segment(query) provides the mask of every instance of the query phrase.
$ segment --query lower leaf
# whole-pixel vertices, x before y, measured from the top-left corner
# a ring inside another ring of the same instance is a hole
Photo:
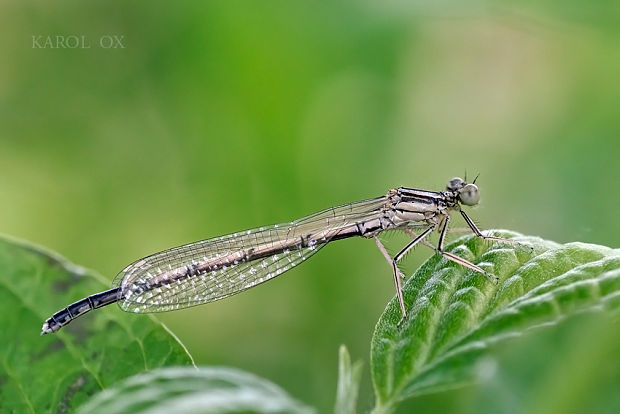
[[[207,368],[173,367],[159,369],[129,378],[101,392],[80,408],[79,413],[99,413],[112,414],[131,413],[135,414],[146,413],[153,414],[184,413],[276,413],[309,414],[315,411],[293,399],[277,386],[263,379],[241,371],[229,368]]]

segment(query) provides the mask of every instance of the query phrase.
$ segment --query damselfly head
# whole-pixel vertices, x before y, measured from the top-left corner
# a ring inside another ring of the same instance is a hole
[[[462,203],[466,205],[471,206],[478,204],[480,197],[480,193],[478,187],[472,183],[468,183],[463,186],[458,192],[459,194],[459,198]]]
[[[472,183],[468,183],[459,177],[455,177],[449,181],[446,187],[449,191],[457,192],[458,194],[459,201],[465,205],[472,206],[478,204],[480,197],[480,193],[478,187]]]

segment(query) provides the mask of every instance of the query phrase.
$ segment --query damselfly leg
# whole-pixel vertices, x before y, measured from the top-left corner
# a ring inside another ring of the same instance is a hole
[[[433,250],[438,254],[449,260],[483,275],[490,279],[497,284],[500,278],[465,259],[453,253],[444,250],[445,239],[449,229],[450,218],[447,214],[440,224],[440,233],[438,242],[436,247],[427,241],[426,237],[438,226],[434,225],[429,226],[425,231],[418,235],[406,226],[403,230],[414,239],[409,243],[396,255],[392,259],[381,242],[375,235],[374,239],[379,249],[392,268],[396,291],[402,316],[398,324],[400,325],[405,319],[407,314],[402,291],[402,281],[406,277],[398,267],[398,264],[407,253],[420,242]],[[484,240],[494,241],[532,248],[514,240],[493,236],[487,236],[483,234],[469,217],[461,210],[462,215],[470,228],[461,230],[471,230],[478,237]]]

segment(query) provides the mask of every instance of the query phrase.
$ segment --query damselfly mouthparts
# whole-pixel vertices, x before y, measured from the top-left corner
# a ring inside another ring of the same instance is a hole
[[[512,243],[516,242],[501,238],[483,235],[466,213],[461,209],[461,205],[472,206],[479,203],[480,194],[475,182],[469,183],[460,178],[454,178],[448,183],[445,191],[437,192],[402,187],[388,191],[384,196],[330,208],[291,222],[257,228],[184,245],[150,255],[131,264],[121,271],[114,280],[112,289],[92,295],[70,305],[54,314],[43,323],[42,334],[53,333],[88,311],[116,302],[123,310],[139,313],[148,313],[174,310],[211,302],[236,294],[278,276],[306,260],[329,242],[356,236],[373,238],[380,250],[391,266],[402,318],[407,316],[401,288],[401,273],[396,264],[417,244],[422,242],[447,259],[469,268],[494,280],[498,278],[476,265],[452,253],[444,251],[444,242],[452,211],[458,211],[476,236],[484,239]],[[404,230],[413,238],[395,257],[390,257],[377,236],[384,231]],[[433,246],[424,239],[434,230],[440,231],[437,246]],[[413,229],[422,229],[419,234],[414,234]]]

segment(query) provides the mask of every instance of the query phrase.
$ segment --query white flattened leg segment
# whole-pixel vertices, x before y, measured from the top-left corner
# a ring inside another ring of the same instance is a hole
[[[436,225],[431,225],[407,245],[393,258],[390,257],[385,248],[378,238],[374,237],[376,243],[382,254],[390,264],[392,268],[396,292],[400,307],[402,316],[399,322],[399,324],[405,319],[407,314],[402,291],[402,287],[401,280],[405,278],[397,265],[400,260],[416,245],[420,242],[425,240],[425,239],[434,229]]]

